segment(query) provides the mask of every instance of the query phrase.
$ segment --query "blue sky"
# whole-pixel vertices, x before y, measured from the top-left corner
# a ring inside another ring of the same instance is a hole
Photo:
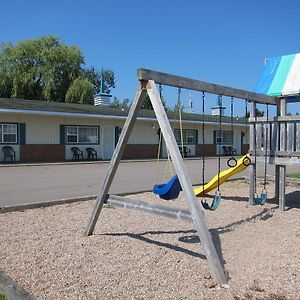
[[[86,65],[98,68],[110,68],[115,72],[116,86],[112,93],[120,99],[133,98],[136,92],[137,82],[136,69],[142,67],[234,87],[253,90],[262,70],[265,58],[300,52],[299,25],[300,0],[280,0],[241,0],[213,1],[189,0],[183,1],[175,0],[171,1],[155,0],[151,1],[123,0],[108,1],[94,0],[63,0],[57,1],[15,0],[1,2],[0,41],[9,41],[14,43],[26,39],[35,38],[45,35],[57,35],[67,44],[76,44],[82,51],[85,57]],[[166,98],[168,106],[173,106],[176,101],[176,91],[166,89]],[[195,112],[200,111],[200,95],[194,92],[192,95]],[[188,106],[188,92],[184,91],[182,95],[183,106]],[[216,102],[215,98],[208,97],[206,112]],[[235,114],[242,114],[243,106],[241,102],[235,106]],[[230,100],[224,99],[227,107]],[[292,109],[300,110],[298,106]]]

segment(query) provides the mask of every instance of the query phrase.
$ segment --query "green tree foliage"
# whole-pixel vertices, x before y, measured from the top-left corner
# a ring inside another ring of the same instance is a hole
[[[11,44],[3,44],[0,59],[0,85],[6,93],[2,96],[17,98],[36,99],[51,101],[54,99],[61,102],[65,100],[65,95],[71,83],[80,73],[80,66],[84,63],[84,59],[79,49],[75,46],[67,46],[59,41],[56,37],[48,36],[50,37],[42,37],[36,40],[28,40],[18,43],[15,47]],[[5,87],[7,80],[11,80],[11,86]]]
[[[126,98],[122,101],[118,100],[117,97],[114,97],[113,100],[109,106],[112,108],[118,108],[129,109],[131,105],[131,103],[130,99]]]
[[[257,107],[256,109],[256,116],[259,117],[263,117],[264,115],[264,111],[260,111]],[[244,116],[248,118],[249,118],[250,114],[250,112],[246,112],[248,113]]]
[[[0,97],[15,98],[33,99],[49,101],[84,103],[91,103],[91,97],[95,92],[99,92],[102,73],[98,72],[93,68],[84,68],[84,57],[80,50],[76,45],[68,46],[56,37],[52,36],[45,36],[38,39],[27,40],[20,42],[15,45],[8,43],[3,43],[0,47]],[[106,92],[110,92],[110,88],[115,88],[114,72],[110,70],[103,71],[104,81],[104,87]],[[70,87],[72,91],[68,91]]]
[[[89,79],[89,81],[93,84],[95,89],[94,92],[98,94],[101,90],[101,86],[102,72],[100,72],[96,71],[94,67],[90,67],[92,68],[87,68],[83,70],[83,76]],[[112,70],[108,69],[109,70],[103,70],[104,88],[104,92],[108,94],[110,94],[111,90],[111,88],[115,88],[115,80],[114,73]]]
[[[178,103],[176,103],[173,108],[173,109],[170,110],[176,113],[182,112],[180,113],[182,113],[185,107],[182,105]]]
[[[94,88],[93,84],[86,78],[82,77],[78,77],[73,81],[66,94],[66,97],[65,102],[74,103],[78,103],[93,104],[93,100]]]
[[[149,95],[147,94],[143,103],[142,108],[142,109],[146,109],[153,110],[153,109]],[[165,101],[163,95],[161,99],[164,107],[166,109]]]
[[[104,89],[106,93],[110,94],[111,90],[111,88],[115,88],[115,83],[114,72],[112,70],[108,69],[103,72],[104,82]]]
[[[120,101],[116,98],[118,97],[113,97],[113,99],[110,104],[109,107],[113,108],[117,108],[120,107]]]

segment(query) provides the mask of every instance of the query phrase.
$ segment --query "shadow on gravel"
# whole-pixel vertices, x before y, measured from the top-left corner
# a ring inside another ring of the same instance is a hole
[[[289,210],[295,208],[300,208],[300,191],[295,191],[288,194],[286,194],[286,210]]]
[[[230,196],[226,196],[222,195],[222,199],[225,200],[227,200],[239,202],[248,202],[249,200],[249,198],[247,197]],[[211,198],[215,197],[213,196],[209,197]]]
[[[206,256],[185,248],[167,243],[151,239],[151,238],[144,236],[147,235],[151,235],[172,234],[178,234],[182,233],[185,234],[192,233],[196,233],[196,231],[194,230],[179,230],[175,231],[149,231],[141,233],[111,233],[101,234],[99,235],[114,236],[125,236],[139,240],[145,242],[170,249],[176,251],[181,252],[198,258],[205,259],[206,261]],[[198,238],[198,243],[200,242]]]
[[[226,260],[224,259],[222,249],[220,237],[221,234],[230,232],[232,231],[239,226],[240,226],[246,223],[253,222],[258,220],[265,221],[269,219],[273,216],[273,209],[264,209],[263,211],[259,213],[248,218],[237,221],[234,222],[222,227],[214,228],[210,229],[211,234],[213,243],[215,247],[217,253],[222,266],[224,270],[226,270],[225,266],[226,264]],[[200,243],[200,241],[199,236],[195,234],[196,235],[192,235],[184,236],[179,238],[180,241],[186,243]],[[228,272],[225,276],[229,276]],[[193,232],[196,233],[196,231]]]
[[[295,208],[300,208],[300,191],[293,191],[293,192],[286,194],[286,210],[289,210]],[[223,196],[222,194],[222,199],[225,200],[241,202],[248,202],[250,198],[246,197],[241,197]],[[273,197],[272,198],[268,198],[267,203],[276,205],[277,206],[273,208],[275,209],[278,208],[278,200]],[[213,196],[209,197],[212,198]]]
[[[206,256],[182,247],[168,243],[163,242],[152,239],[145,235],[153,235],[176,234],[186,234],[178,238],[180,242],[193,244],[201,242],[197,234],[196,230],[190,229],[192,230],[185,230],[163,231],[147,231],[140,233],[105,233],[99,235],[108,236],[125,236],[162,247],[164,247],[176,251],[180,252],[196,257],[203,259],[206,259]],[[248,218],[237,221],[234,222],[222,227],[214,228],[210,229],[211,234],[213,242],[222,265],[224,267],[226,263],[223,257],[222,249],[221,245],[220,234],[227,233],[233,231],[237,227],[243,225],[243,224],[260,220],[265,221],[273,216],[273,209],[264,209],[263,211]]]

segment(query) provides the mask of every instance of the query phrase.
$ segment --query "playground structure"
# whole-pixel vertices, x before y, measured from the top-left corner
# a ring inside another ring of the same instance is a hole
[[[209,264],[211,273],[214,279],[222,286],[227,285],[227,279],[209,232],[204,211],[198,201],[177,144],[155,83],[159,84],[230,97],[234,100],[243,99],[249,102],[251,106],[250,115],[250,154],[255,156],[255,162],[263,160],[276,165],[276,196],[279,201],[279,208],[284,211],[286,165],[290,163],[300,163],[300,117],[285,117],[286,100],[281,97],[269,96],[248,91],[214,84],[168,74],[145,69],[138,69],[138,78],[140,82],[136,96],[133,102],[111,161],[102,187],[98,194],[95,207],[87,225],[85,235],[92,234],[104,203],[110,199],[112,204],[119,204],[125,207],[162,214],[174,218],[181,218],[176,211],[169,212],[162,209],[141,203],[124,202],[118,197],[109,194],[109,190],[137,116],[147,93],[148,93],[163,136],[186,200],[190,214],[196,226],[199,237]],[[257,118],[255,114],[256,103],[270,104],[277,106],[278,116],[274,118]],[[249,202],[253,205],[254,201],[256,173],[255,175],[256,166],[253,160],[250,166],[250,183]],[[240,168],[242,163],[238,162],[236,168]],[[185,212],[182,218],[189,218]],[[219,171],[218,178],[222,177]]]

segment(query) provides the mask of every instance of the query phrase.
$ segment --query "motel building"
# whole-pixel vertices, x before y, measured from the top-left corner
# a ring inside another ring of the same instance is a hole
[[[16,162],[32,163],[37,162],[61,162],[74,160],[73,146],[82,150],[82,155],[75,160],[88,160],[87,148],[93,148],[97,153],[97,160],[107,160],[111,158],[129,111],[119,108],[111,108],[105,105],[99,106],[30,100],[8,99],[0,98],[0,164],[4,161],[4,146],[10,146],[14,153]],[[219,152],[225,156],[226,147],[233,146],[237,156],[246,153],[248,149],[248,130],[244,119],[235,118],[232,126],[230,117],[222,116],[222,131],[219,130],[219,114],[224,108],[214,107],[211,115],[183,113],[181,125],[173,112],[167,112],[177,143],[181,146],[181,135],[180,126],[182,129],[183,143],[190,157],[200,157],[205,149],[205,156],[216,156]],[[167,157],[167,152],[164,143],[159,147],[160,133],[159,127],[154,112],[150,110],[141,110],[134,126],[122,159],[152,159],[157,158],[159,148],[161,149],[160,157]],[[205,148],[202,143],[202,125],[204,119],[205,125]],[[4,162],[9,162],[10,158],[6,157]]]

